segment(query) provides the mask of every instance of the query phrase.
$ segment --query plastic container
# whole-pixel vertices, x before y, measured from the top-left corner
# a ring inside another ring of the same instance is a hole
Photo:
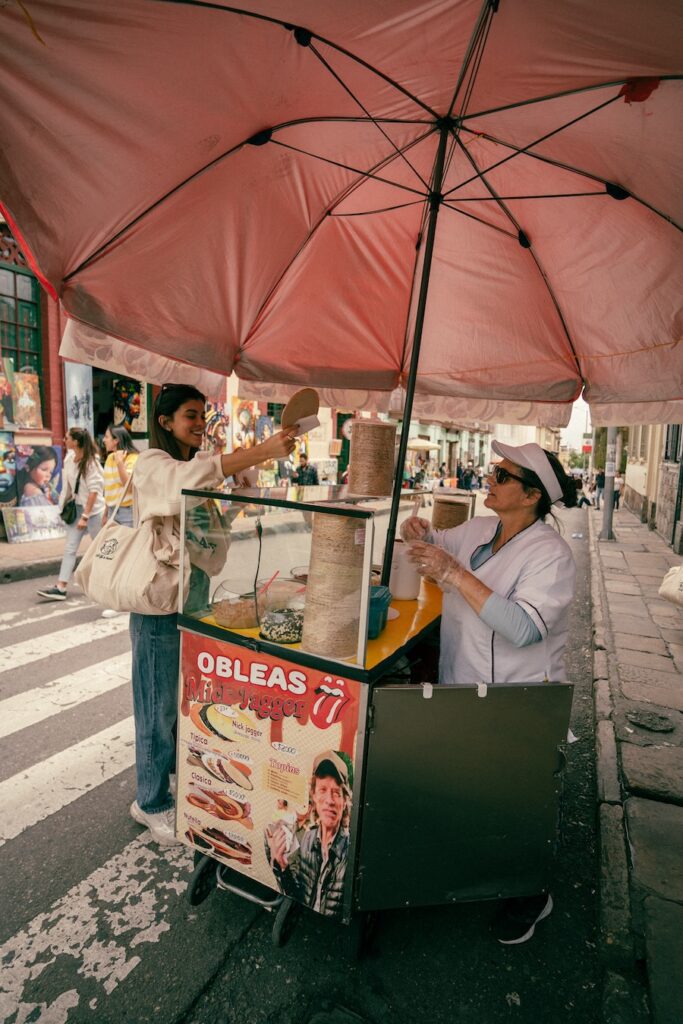
[[[421,578],[414,564],[409,558],[409,545],[401,539],[396,539],[393,548],[389,586],[394,600],[416,600],[420,592]]]
[[[392,599],[392,594],[388,587],[380,585],[371,587],[368,626],[368,638],[373,639],[377,638],[385,628],[387,621],[387,615]]]
[[[253,588],[253,581],[250,589],[246,581],[238,580],[222,582],[215,591],[211,604],[211,610],[217,624],[223,628],[232,629],[244,629],[253,628],[258,625],[257,598]],[[259,598],[259,611],[262,604]]]

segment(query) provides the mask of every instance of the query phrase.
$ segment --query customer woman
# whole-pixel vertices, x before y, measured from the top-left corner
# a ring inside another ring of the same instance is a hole
[[[60,512],[72,497],[76,503],[76,520],[66,528],[66,543],[57,584],[37,591],[39,596],[49,600],[62,601],[67,598],[67,588],[74,570],[78,550],[86,531],[93,539],[100,529],[104,510],[104,479],[94,442],[87,430],[79,427],[71,427],[64,438],[67,451],[63,469],[63,484],[59,504]]]
[[[104,467],[104,476],[105,488],[104,493],[106,506],[103,518],[103,524],[113,515],[124,491],[137,460],[139,453],[128,430],[124,427],[111,424],[104,433],[103,442],[107,455]],[[133,498],[132,487],[128,491],[120,505],[114,520],[120,525],[133,526]]]
[[[174,534],[178,535],[182,488],[213,489],[225,479],[263,462],[285,457],[294,449],[294,438],[287,432],[277,433],[260,445],[226,454],[199,451],[205,431],[205,396],[190,385],[164,385],[156,399],[150,429],[150,448],[140,454],[133,478],[138,524],[153,516],[172,520]],[[180,641],[175,614],[144,615],[131,613],[130,628],[133,656],[132,677],[136,743],[137,796],[131,807],[131,815],[135,821],[148,827],[154,839],[162,845],[174,844],[174,800],[168,783],[175,763],[174,731],[177,713],[177,687]]]
[[[575,583],[575,565],[568,545],[545,520],[556,502],[572,508],[577,502],[575,482],[566,475],[556,456],[531,443],[516,447],[493,441],[492,450],[502,458],[488,477],[489,490],[484,503],[496,516],[478,517],[447,531],[432,530],[429,522],[413,517],[402,523],[401,535],[410,545],[410,555],[420,573],[434,579],[444,592],[441,627],[440,682],[448,685],[565,680],[564,658]],[[552,911],[552,897],[547,892],[535,897],[505,902],[495,926],[501,943],[521,943],[532,936],[536,924]]]
[[[58,505],[57,491],[50,485],[57,465],[57,454],[54,448],[50,446],[37,446],[33,450],[25,465],[18,475],[17,482],[19,497],[19,507],[28,507]]]

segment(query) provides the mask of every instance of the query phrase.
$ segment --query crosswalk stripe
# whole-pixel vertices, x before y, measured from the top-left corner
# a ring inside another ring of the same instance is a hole
[[[93,667],[87,667],[53,680],[45,685],[28,690],[0,702],[0,739],[26,728],[118,687],[131,679],[131,654],[128,652],[103,661]]]
[[[0,653],[0,672],[25,666],[39,659],[55,655],[74,648],[87,645],[97,640],[114,636],[128,630],[129,618],[127,614],[111,619],[101,619],[52,632],[44,636],[6,646]]]
[[[23,610],[0,613],[0,632],[30,625],[37,625],[44,621],[63,616],[86,607],[96,607],[84,598],[79,599],[70,599],[66,602],[57,606],[45,603],[37,608],[34,614],[28,614]]]
[[[48,1024],[65,1024],[81,1000],[79,993],[84,977],[89,991],[89,1006],[107,998],[141,961],[145,943],[157,943],[170,926],[166,919],[170,908],[186,887],[192,860],[187,847],[157,848],[146,832],[71,889],[46,912],[39,914],[23,929],[0,946],[0,961],[3,965],[0,989],[0,1020],[6,1020],[16,1013],[18,1021],[39,1020]],[[46,966],[60,959],[63,971],[72,975],[43,1002],[23,1002],[26,988],[34,999],[37,991],[35,980]],[[98,995],[92,999],[93,986]]]
[[[131,766],[135,762],[134,729],[133,717],[129,717],[42,761],[0,783],[0,846],[61,809],[95,787],[102,784]]]

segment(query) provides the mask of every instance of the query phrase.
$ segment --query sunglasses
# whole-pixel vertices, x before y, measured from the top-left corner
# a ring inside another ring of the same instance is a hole
[[[504,468],[499,466],[495,466],[490,474],[497,484],[505,484],[508,479],[514,479],[528,486],[528,481],[521,477],[510,472]]]

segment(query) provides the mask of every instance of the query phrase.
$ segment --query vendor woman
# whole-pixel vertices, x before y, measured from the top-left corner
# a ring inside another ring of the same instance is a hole
[[[496,515],[475,518],[451,530],[432,530],[428,521],[413,516],[402,523],[401,536],[410,544],[410,556],[421,574],[432,578],[444,592],[441,629],[440,682],[451,685],[565,680],[564,656],[568,633],[568,614],[574,596],[575,567],[570,548],[554,527],[544,521],[557,501],[568,507],[576,505],[576,487],[555,456],[534,443],[513,446],[492,441],[492,449],[502,459],[488,476],[489,490],[484,503]]]

